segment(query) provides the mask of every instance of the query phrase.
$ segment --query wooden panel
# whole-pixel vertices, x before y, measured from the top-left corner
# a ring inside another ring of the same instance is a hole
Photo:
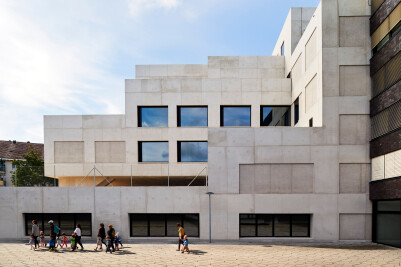
[[[372,35],[375,30],[376,32],[376,30],[389,15],[394,9],[401,1],[401,0],[386,0],[376,11],[372,16],[370,19],[370,34]]]
[[[391,13],[389,17],[390,17],[390,31],[401,19],[401,5],[399,4]]]
[[[390,30],[389,25],[389,18],[387,18],[376,30],[372,35],[371,37],[372,41],[371,45],[372,49],[377,46],[378,43],[387,35]]]

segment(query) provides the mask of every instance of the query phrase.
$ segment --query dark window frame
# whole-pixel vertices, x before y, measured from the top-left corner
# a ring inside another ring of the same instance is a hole
[[[177,107],[177,127],[182,127],[195,128],[193,127],[207,128],[208,126],[208,106],[206,105],[191,105],[187,106],[182,105],[178,106]],[[207,112],[206,113],[206,126],[181,126],[181,119],[180,115],[181,113],[181,108],[206,108]]]
[[[294,126],[299,122],[300,116],[299,100],[299,95],[294,102]]]
[[[168,150],[169,148],[169,142],[167,141],[138,141],[138,162],[141,163],[165,163],[169,162],[169,159],[171,158],[168,158],[168,161],[142,161],[142,143],[167,143],[168,145]],[[170,157],[170,154],[169,155],[168,157]]]
[[[283,56],[284,56],[284,47],[285,49],[284,43],[286,42],[283,41],[281,46],[280,49],[280,55]]]
[[[43,218],[47,215],[52,215],[54,223],[54,225],[56,225],[60,227],[61,231],[64,231],[60,225],[60,221],[61,215],[73,215],[74,227],[78,224],[80,223],[77,219],[77,215],[89,215],[90,219],[89,222],[90,220],[89,234],[83,234],[82,232],[82,236],[92,236],[92,213],[23,213],[24,219],[25,235],[28,236],[30,235],[30,231],[28,229],[28,224],[33,220],[29,218],[25,215],[36,215],[35,218],[38,222],[40,230],[40,231],[44,231],[46,222]],[[48,233],[44,232],[45,235],[49,235],[51,233]],[[71,233],[65,233],[68,235]]]
[[[278,107],[285,107],[289,109],[288,123],[289,124],[284,126],[288,127],[286,126],[291,126],[291,106],[283,105],[261,105],[260,108],[260,127],[274,127],[272,126],[266,126],[262,125],[263,123],[263,108],[268,107],[273,107],[271,108]],[[273,125],[276,126],[278,125]]]
[[[167,117],[167,126],[162,126],[158,127],[156,126],[144,127],[140,124],[142,124],[142,118],[141,120],[142,114],[142,108],[167,108],[167,115],[168,113],[168,106],[166,105],[163,105],[159,106],[137,106],[137,124],[138,128],[163,128],[168,127],[168,114]]]
[[[309,121],[309,127],[313,127],[313,118],[310,118]]]
[[[250,105],[220,105],[220,127],[251,127],[252,123],[252,106]],[[234,107],[242,108],[247,107],[245,108],[249,108],[250,114],[249,122],[249,126],[225,126],[224,123],[224,108],[236,108]]]
[[[200,233],[200,227],[199,229],[200,223],[199,224],[200,218],[200,214],[198,213],[129,213],[129,221],[130,233],[130,237],[159,237],[157,236],[151,236],[150,233],[150,217],[153,215],[163,215],[164,217],[164,225],[165,231],[164,236],[158,236],[161,237],[169,237],[167,232],[167,219],[168,215],[180,216],[180,221],[176,223],[180,223],[184,229],[185,230],[184,220],[184,216],[187,215],[197,216],[197,224],[198,234],[195,236],[190,236],[193,237],[199,237]],[[133,216],[136,216],[134,215],[139,215],[146,216],[147,222],[147,235],[140,236],[138,235],[133,236],[132,228]],[[177,231],[177,237],[178,235],[178,229]]]
[[[275,237],[282,237],[301,238],[309,238],[311,237],[310,232],[311,234],[311,222],[312,214],[264,214],[260,213],[258,214],[240,213],[239,216],[239,237],[242,238],[247,238],[251,237],[254,238]],[[307,227],[308,231],[307,236],[294,236],[293,233],[293,216],[309,216],[308,224]],[[275,220],[276,216],[282,216],[282,215],[291,217],[290,218],[289,220],[290,224],[290,235],[286,236],[276,236],[275,233]],[[262,215],[268,215],[272,217],[272,235],[270,236],[258,236],[258,217]],[[255,236],[243,236],[241,233],[241,225],[253,225],[251,224],[242,224],[241,221],[241,215],[254,215],[255,217]]]
[[[197,162],[201,163],[206,162],[206,163],[209,161],[181,161],[181,143],[191,142],[208,143],[208,141],[201,140],[203,141],[194,140],[190,141],[186,140],[184,141],[177,141],[177,162],[189,163],[193,162],[197,163]]]

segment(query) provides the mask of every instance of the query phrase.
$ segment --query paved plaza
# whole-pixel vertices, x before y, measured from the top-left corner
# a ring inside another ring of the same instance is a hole
[[[84,242],[85,251],[72,252],[68,249],[60,249],[56,252],[49,252],[45,248],[34,251],[30,250],[30,246],[19,243],[0,243],[0,266],[126,266],[288,266],[401,266],[401,249],[375,244],[299,244],[247,244],[243,243],[235,244],[193,244],[189,247],[193,252],[182,254],[177,251],[176,245],[170,244],[128,244],[121,250],[112,254],[94,251],[95,243]]]

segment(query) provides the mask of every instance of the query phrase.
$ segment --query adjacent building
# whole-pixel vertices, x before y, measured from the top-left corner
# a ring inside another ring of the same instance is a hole
[[[13,229],[2,238],[21,237],[29,233],[30,222],[34,217],[46,228],[46,221],[51,218],[64,229],[70,229],[77,221],[83,225],[84,235],[94,237],[99,222],[111,223],[128,239],[176,236],[175,222],[181,222],[189,235],[194,238],[207,239],[210,233],[213,240],[284,240],[312,242],[349,240],[372,241],[372,221],[372,203],[369,199],[369,183],[372,177],[377,181],[376,166],[371,175],[371,160],[393,151],[373,152],[377,136],[371,138],[375,133],[375,117],[370,115],[376,94],[371,92],[371,75],[374,67],[370,66],[372,46],[369,27],[373,22],[369,0],[322,0],[316,8],[291,8],[271,56],[209,56],[207,64],[185,65],[136,65],[136,79],[127,79],[125,85],[125,114],[118,115],[44,116],[44,133],[45,175],[59,178],[59,188],[28,188],[4,192],[18,204],[6,208],[12,216],[1,219],[0,223]],[[29,199],[37,200],[28,207]],[[10,218],[18,220],[13,225]]]
[[[372,160],[372,180],[370,184],[370,198],[373,202],[373,241],[391,245],[401,247],[401,52],[401,5],[399,0],[372,0],[372,15],[370,19],[370,32],[372,40],[372,56],[370,60],[370,73],[372,80],[372,98],[370,102],[371,128],[370,156]]]
[[[10,141],[12,140],[6,141],[0,140],[0,186],[12,186],[11,176],[12,176],[11,171],[15,171],[15,167],[12,162],[16,159],[19,160],[24,160],[23,155],[29,152],[30,145],[33,149],[37,149],[41,154],[43,159],[43,152],[44,148],[43,144],[38,143],[22,142],[17,142],[16,140]]]

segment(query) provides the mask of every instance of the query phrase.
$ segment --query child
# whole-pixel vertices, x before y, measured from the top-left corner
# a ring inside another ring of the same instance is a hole
[[[116,237],[117,235],[119,242],[119,246],[120,244],[122,248],[123,246],[123,245],[121,241],[121,237],[118,231],[116,234]]]
[[[115,246],[115,250],[119,250],[119,239],[118,235],[115,235],[115,240],[114,238]]]
[[[45,239],[44,232],[42,231],[40,231],[40,237],[39,235],[40,239],[40,245],[41,247],[45,246],[46,247]]]
[[[102,251],[103,250],[102,247],[102,237],[98,236],[97,239],[97,244],[95,250],[96,252],[99,246],[101,248],[98,250]]]
[[[71,247],[72,251],[75,251],[77,249],[76,244],[76,235],[77,234],[73,233],[71,239]]]
[[[68,239],[65,233],[63,231],[62,236],[62,242],[61,249],[65,244],[66,249],[68,246],[67,245],[67,241]]]
[[[190,253],[190,251],[188,247],[188,242],[187,235],[184,235],[183,246],[181,253],[185,253],[183,252],[186,251],[189,253]]]
[[[110,236],[106,236],[106,253],[109,252],[111,253],[109,254],[112,254],[111,245],[111,241]]]
[[[31,250],[35,250],[34,243],[35,245],[34,236],[32,233],[30,236],[29,244],[31,245]]]
[[[62,238],[59,234],[56,238],[56,243],[57,241],[56,247],[62,247]]]

